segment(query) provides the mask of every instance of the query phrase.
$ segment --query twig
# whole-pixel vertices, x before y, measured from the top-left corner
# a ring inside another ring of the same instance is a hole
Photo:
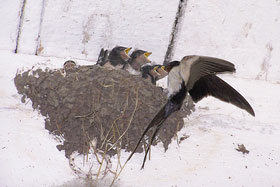
[[[139,93],[138,92],[139,88],[137,88],[136,97],[135,107],[132,113],[131,117],[129,121],[129,123],[126,129],[118,139],[114,145],[113,143],[113,147],[119,140],[121,140],[124,135],[128,130],[131,124],[133,119],[138,106],[138,102],[139,100],[138,95]]]
[[[180,125],[180,121],[178,121],[177,126],[176,132],[175,136],[176,136],[177,145],[179,146],[179,138],[177,133],[178,133]]]
[[[79,116],[75,116],[75,118],[85,118],[90,116],[95,113],[96,113],[96,111],[92,111],[91,113],[84,115]]]
[[[102,156],[102,160],[97,173],[96,178],[96,183],[100,174],[101,169],[106,156],[107,150],[107,146],[106,144],[105,150]]]
[[[56,123],[55,123],[59,133],[60,133],[61,136],[63,134],[60,129],[59,124],[58,124],[56,119]]]
[[[130,120],[127,128],[124,133],[123,133],[121,137],[119,137],[119,139],[125,134],[130,126],[132,121],[134,117],[134,115],[138,106],[138,94],[139,86],[137,89],[136,96],[137,96],[136,98],[135,107]],[[122,171],[125,167],[128,161],[127,159],[126,161],[123,166],[123,168],[122,166],[118,174],[116,175],[115,176],[110,186],[111,187],[114,183],[117,178],[118,178]]]
[[[127,109],[128,103],[128,92],[127,94],[126,101],[127,101],[125,106],[124,107],[122,114],[117,118],[115,119],[112,125],[112,127],[115,127],[116,121],[123,117],[124,114]],[[108,151],[112,149],[118,142],[119,141],[121,136],[120,135],[117,141],[115,141],[115,142],[109,149]],[[120,134],[120,133],[117,127],[116,127],[118,131],[119,136]]]

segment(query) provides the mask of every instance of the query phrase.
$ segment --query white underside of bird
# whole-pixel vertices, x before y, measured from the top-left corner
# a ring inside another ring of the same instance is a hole
[[[186,61],[182,61],[179,66],[174,67],[169,73],[168,76],[168,97],[169,97],[177,93],[181,89],[181,85],[184,80],[185,84],[186,85],[187,85],[190,75],[190,71],[192,63],[196,61],[200,57],[196,56]]]

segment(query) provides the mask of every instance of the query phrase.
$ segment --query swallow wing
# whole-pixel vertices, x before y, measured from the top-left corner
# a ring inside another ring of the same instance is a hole
[[[189,73],[187,83],[187,90],[191,90],[193,86],[200,78],[205,76],[208,75],[226,72],[234,72],[235,70],[234,64],[225,60],[212,57],[200,56],[186,56],[188,57],[184,57],[181,63],[184,69],[181,68],[181,71],[183,75],[187,75]],[[187,73],[182,72],[182,71],[186,71],[186,68],[183,66],[188,66],[189,70],[189,72]],[[185,61],[183,60],[186,59]]]
[[[220,78],[215,75],[208,75],[201,78],[195,83],[193,87],[189,92],[194,102],[198,102],[199,101],[205,97],[210,96],[212,96],[225,102],[231,103],[232,104],[240,108],[245,110],[253,116],[255,116],[255,114],[251,106],[245,98],[237,91],[227,83]]]

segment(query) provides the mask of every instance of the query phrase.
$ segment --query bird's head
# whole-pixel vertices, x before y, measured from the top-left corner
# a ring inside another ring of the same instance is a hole
[[[133,61],[146,63],[150,63],[151,61],[147,58],[153,53],[151,52],[150,52],[142,50],[136,50],[129,56],[131,57]]]
[[[119,46],[115,47],[114,47],[110,53],[109,58],[114,58],[121,57],[121,59],[126,61],[130,58],[128,54],[131,49],[132,48],[130,48]]]
[[[150,65],[151,61],[147,58],[153,53],[141,50],[135,50],[135,52],[134,50],[130,56],[132,58],[128,61],[130,65],[131,65],[134,70],[139,71],[140,71],[141,67],[146,64],[149,63]]]
[[[180,61],[172,61],[168,63],[164,68],[165,71],[169,73],[173,67],[178,66],[180,63]]]
[[[63,67],[64,65],[64,69],[73,69],[76,65],[76,63],[72,60],[68,60],[64,63]]]

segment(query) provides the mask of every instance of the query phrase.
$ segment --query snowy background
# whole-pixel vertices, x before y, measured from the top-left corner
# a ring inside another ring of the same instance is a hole
[[[181,21],[174,48],[173,60],[179,60],[186,55],[195,54],[213,56],[227,59],[236,65],[237,72],[233,75],[223,75],[222,77],[242,94],[254,108],[256,114],[255,118],[233,106],[211,98],[205,99],[195,106],[196,110],[185,122],[185,127],[179,132],[178,137],[190,136],[179,145],[175,138],[166,153],[161,145],[152,148],[151,160],[147,162],[144,170],[140,170],[143,154],[136,154],[126,166],[115,185],[127,187],[142,186],[242,186],[247,187],[280,186],[280,70],[280,0],[234,0],[195,1],[188,0],[183,19]],[[127,1],[119,0],[114,1],[90,0],[85,1],[71,0],[0,0],[0,15],[1,19],[0,38],[0,104],[0,186],[27,186],[85,186],[90,185],[80,178],[70,169],[68,161],[56,148],[57,140],[44,129],[44,117],[32,109],[31,103],[22,104],[13,83],[13,79],[17,71],[23,68],[42,67],[60,68],[66,59],[75,59],[78,64],[94,64],[101,47],[111,48],[117,45],[143,49],[154,52],[149,59],[157,63],[162,63],[168,46],[179,1],[159,0]],[[111,175],[96,184],[100,186],[109,186],[112,180]],[[246,154],[236,151],[238,144],[243,144],[250,152]],[[125,161],[129,153],[122,152],[121,161]],[[112,168],[117,164],[117,158],[112,158]],[[165,86],[164,80],[158,84]]]

